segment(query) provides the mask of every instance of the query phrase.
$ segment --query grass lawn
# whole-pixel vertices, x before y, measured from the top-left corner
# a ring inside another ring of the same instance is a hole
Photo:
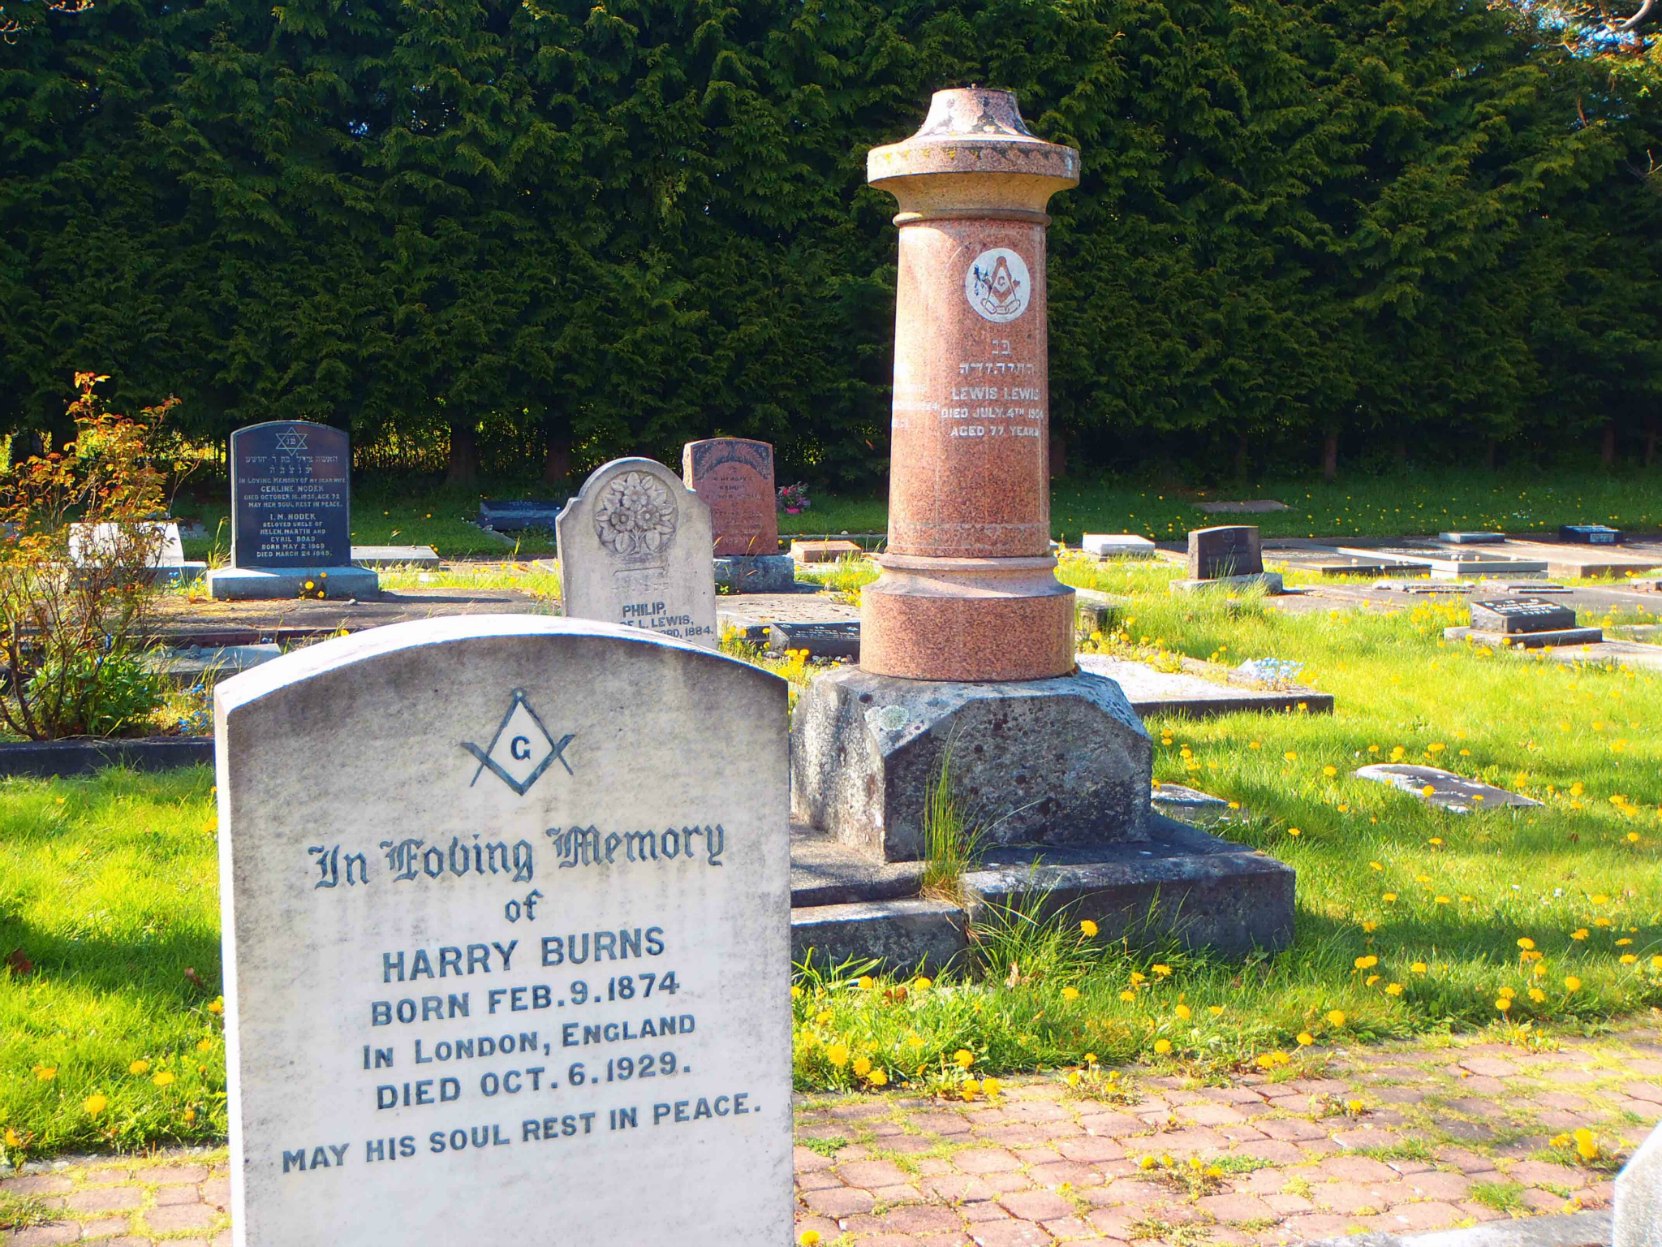
[[[1110,478],[1062,478],[1053,485],[1052,535],[1074,546],[1085,531],[1138,533],[1156,540],[1181,540],[1188,529],[1238,520],[1258,525],[1266,537],[1375,536],[1434,533],[1452,529],[1492,529],[1554,533],[1564,523],[1597,522],[1637,531],[1662,529],[1662,472],[1553,471],[1549,484],[1539,472],[1425,471],[1351,479],[1332,484],[1300,479],[1269,480],[1226,490],[1199,490]],[[352,514],[353,540],[358,544],[426,544],[445,557],[535,558],[554,553],[552,533],[531,529],[507,541],[475,527],[480,497],[563,499],[571,491],[552,486],[503,485],[474,489],[440,488],[368,478],[355,488]],[[876,492],[869,497],[817,495],[805,513],[779,516],[782,534],[883,533],[888,518],[885,497]],[[193,483],[191,494],[177,503],[177,513],[202,522],[209,537],[186,542],[189,558],[225,557],[229,549],[228,488]],[[1194,505],[1210,498],[1273,498],[1288,504],[1291,510],[1243,516],[1210,516]]]
[[[1260,1065],[1290,1073],[1318,1064],[1324,1044],[1491,1025],[1509,1043],[1538,1043],[1555,1028],[1585,1028],[1662,1003],[1662,677],[1619,669],[1579,667],[1441,641],[1458,607],[1288,616],[1251,601],[1234,608],[1212,595],[1172,598],[1164,588],[1173,568],[1106,566],[1075,559],[1063,564],[1064,578],[1131,596],[1131,603],[1094,645],[1110,651],[1241,659],[1274,657],[1303,663],[1302,681],[1337,695],[1336,714],[1150,720],[1159,781],[1189,783],[1242,806],[1233,837],[1277,855],[1298,869],[1297,944],[1282,956],[1227,963],[1168,950],[1129,951],[1066,922],[1045,926],[1013,914],[979,934],[984,976],[956,975],[928,985],[818,966],[798,977],[796,1077],[803,1088],[913,1085],[975,1096],[986,1076],[1039,1067],[1081,1066],[1085,1090],[1111,1100],[1118,1092],[1099,1068],[1135,1060],[1208,1078],[1224,1068]],[[92,780],[0,781],[0,957],[17,948],[32,970],[0,974],[0,1134],[8,1157],[224,1136],[212,778],[205,769],[158,776],[110,772]],[[1435,763],[1537,797],[1542,808],[1455,816],[1349,774],[1359,763],[1397,758]]]

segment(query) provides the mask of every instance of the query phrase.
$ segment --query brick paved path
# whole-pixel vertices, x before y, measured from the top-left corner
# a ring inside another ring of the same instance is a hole
[[[1579,1128],[1591,1129],[1606,1152],[1627,1156],[1662,1117],[1662,1016],[1595,1039],[1564,1039],[1554,1051],[1533,1052],[1474,1039],[1365,1048],[1332,1054],[1322,1078],[1241,1076],[1222,1086],[1190,1087],[1175,1079],[1130,1074],[1130,1103],[1091,1098],[1067,1088],[1060,1076],[1011,1079],[995,1102],[953,1103],[894,1096],[802,1097],[797,1114],[798,1231],[814,1230],[831,1247],[1022,1247],[1072,1241],[1187,1247],[1297,1243],[1362,1230],[1416,1232],[1533,1213],[1604,1207],[1611,1198],[1610,1166],[1577,1165],[1550,1137]],[[98,1241],[106,1247],[186,1247],[229,1242],[224,1150],[165,1153],[147,1160],[85,1158],[0,1179],[0,1219],[26,1212],[52,1220],[0,1235],[7,1247]],[[1226,1170],[1191,1187],[1167,1173],[1161,1158],[1190,1173],[1189,1157]]]

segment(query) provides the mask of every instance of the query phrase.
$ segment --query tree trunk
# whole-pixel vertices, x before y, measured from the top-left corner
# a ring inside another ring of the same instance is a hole
[[[1049,476],[1053,479],[1065,477],[1067,473],[1067,453],[1065,440],[1058,431],[1052,430],[1049,438],[1048,453]]]
[[[1338,462],[1339,440],[1337,432],[1330,431],[1324,434],[1322,452],[1322,480],[1330,483],[1336,481],[1338,473]]]
[[[572,443],[569,435],[562,430],[557,430],[552,420],[544,422],[545,456],[542,477],[544,484],[564,484],[571,476],[572,463],[571,459]]]
[[[1607,421],[1603,429],[1601,447],[1601,461],[1603,466],[1607,468],[1614,467],[1616,463],[1617,449],[1617,428],[1614,421]]]
[[[1238,433],[1234,454],[1234,475],[1237,482],[1245,483],[1249,469],[1248,440],[1244,432]]]
[[[474,485],[478,480],[478,451],[476,426],[470,421],[453,420],[450,425],[449,449],[445,485]]]

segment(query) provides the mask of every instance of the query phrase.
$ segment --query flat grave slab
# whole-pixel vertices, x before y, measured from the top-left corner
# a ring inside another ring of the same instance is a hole
[[[553,533],[558,515],[564,504],[553,501],[531,500],[481,500],[477,522],[481,528],[490,529],[500,533],[520,531],[530,528],[539,528]]]
[[[1449,531],[1438,534],[1438,541],[1456,545],[1480,545],[1501,543],[1506,540],[1506,534],[1501,532],[1485,531]]]
[[[782,622],[770,625],[768,631],[768,643],[770,651],[781,654],[790,651],[806,651],[811,659],[846,659],[857,662],[860,651],[860,624],[855,620],[816,623]]]
[[[856,542],[844,539],[802,540],[791,540],[790,556],[795,562],[805,564],[834,563],[844,558],[861,557],[864,553],[863,547]]]
[[[1519,537],[1495,548],[1501,553],[1539,560],[1547,563],[1547,575],[1565,578],[1618,578],[1662,568],[1662,543],[1654,540],[1633,540],[1616,547],[1608,545],[1583,545]]]
[[[1465,640],[1473,644],[1526,649],[1537,649],[1596,644],[1604,642],[1602,630],[1595,627],[1573,627],[1530,632],[1518,632],[1510,633],[1466,627],[1453,627],[1444,630],[1445,640]]]
[[[1466,594],[1477,591],[1476,585],[1451,581],[1409,580],[1394,578],[1387,578],[1375,582],[1372,587],[1375,591],[1419,596],[1434,595]]]
[[[1273,499],[1259,499],[1255,500],[1219,500],[1195,503],[1196,508],[1207,514],[1253,514],[1286,511],[1292,509],[1289,505]]]
[[[1346,552],[1334,547],[1305,545],[1291,548],[1280,547],[1266,550],[1266,560],[1284,568],[1331,577],[1366,575],[1380,575],[1391,572],[1407,575],[1430,573],[1430,563],[1414,564],[1379,558],[1372,558],[1353,552]]]
[[[1100,655],[1081,655],[1078,659],[1080,670],[1115,680],[1139,716],[1163,713],[1199,718],[1240,711],[1297,711],[1301,705],[1310,713],[1332,713],[1334,696],[1298,685],[1282,689],[1266,689],[1215,681],[1190,672],[1166,673],[1139,662]],[[1206,669],[1206,664],[1195,663],[1196,668]],[[1216,667],[1220,674],[1227,669]]]
[[[175,684],[185,688],[205,678],[227,678],[279,657],[283,651],[275,642],[209,647],[191,646],[180,649],[160,649],[145,655],[145,666]]]
[[[1559,526],[1558,535],[1560,540],[1577,544],[1590,545],[1616,545],[1623,541],[1624,535],[1621,531],[1602,524],[1574,524]]]
[[[1472,628],[1477,631],[1511,634],[1549,632],[1575,628],[1577,624],[1576,612],[1567,605],[1526,596],[1508,598],[1473,600],[1470,604]]]
[[[368,567],[412,566],[429,568],[438,567],[442,562],[434,548],[426,545],[401,545],[361,546],[355,545],[350,548],[352,564]]]
[[[734,627],[764,644],[768,638],[768,631],[774,624],[783,622],[804,624],[860,622],[859,607],[837,600],[836,595],[801,586],[802,591],[785,594],[767,595],[724,596],[717,599],[718,627],[722,630]]]
[[[1084,533],[1081,539],[1081,550],[1099,558],[1154,558],[1158,549],[1152,540],[1135,534],[1102,534]]]
[[[1377,764],[1361,767],[1352,773],[1358,778],[1388,784],[1442,809],[1464,814],[1479,809],[1539,807],[1542,803],[1515,793],[1438,768],[1406,764]]]
[[[1151,789],[1151,806],[1155,812],[1188,825],[1205,828],[1240,816],[1240,811],[1231,811],[1229,801],[1183,785],[1156,781]]]
[[[1407,544],[1399,546],[1374,548],[1345,546],[1339,547],[1341,553],[1364,559],[1376,559],[1400,568],[1404,565],[1429,566],[1432,577],[1450,577],[1473,576],[1489,573],[1511,574],[1546,573],[1549,568],[1544,560],[1523,558],[1503,557],[1492,552],[1496,547],[1469,549],[1431,544]]]

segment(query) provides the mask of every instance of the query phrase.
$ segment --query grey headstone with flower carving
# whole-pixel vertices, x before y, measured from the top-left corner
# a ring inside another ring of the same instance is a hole
[[[598,468],[556,518],[564,614],[659,632],[712,648],[718,645],[714,575],[711,557],[712,528],[709,507],[666,466],[646,458],[623,458]]]

